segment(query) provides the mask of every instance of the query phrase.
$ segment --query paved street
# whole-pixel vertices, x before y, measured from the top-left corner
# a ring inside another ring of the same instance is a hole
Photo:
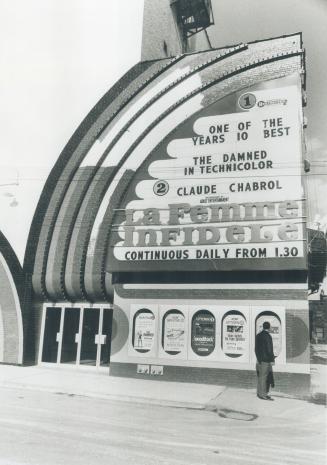
[[[99,465],[103,464],[116,465],[173,465],[200,464],[289,465],[325,465],[325,433],[322,429],[321,418],[309,418],[305,424],[298,424],[295,418],[278,418],[260,417],[252,421],[222,418],[215,412],[167,407],[151,406],[62,394],[57,394],[19,389],[0,388],[1,407],[0,432],[0,465]],[[321,415],[325,409],[321,406]]]

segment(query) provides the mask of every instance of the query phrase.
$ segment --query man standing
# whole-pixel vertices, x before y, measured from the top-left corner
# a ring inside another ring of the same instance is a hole
[[[271,335],[269,333],[270,323],[266,321],[263,324],[263,330],[256,335],[255,346],[255,352],[257,360],[256,368],[258,377],[257,382],[257,395],[260,399],[267,400],[273,400],[268,394],[269,387],[268,382],[268,377],[272,375],[272,363],[274,362],[275,358],[273,350],[273,343]]]

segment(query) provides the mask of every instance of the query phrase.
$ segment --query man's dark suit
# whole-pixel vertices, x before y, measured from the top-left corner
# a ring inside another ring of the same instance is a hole
[[[262,330],[261,332],[256,335],[255,348],[255,352],[258,362],[265,362],[269,363],[274,361],[275,358],[273,350],[273,345],[272,338],[268,331],[266,330]]]
[[[257,359],[257,372],[258,378],[257,393],[258,397],[263,398],[267,397],[269,387],[268,384],[268,375],[272,372],[272,368],[271,363],[274,362],[275,358],[273,350],[273,342],[271,336],[267,330],[263,330],[256,335],[255,346],[255,352]]]

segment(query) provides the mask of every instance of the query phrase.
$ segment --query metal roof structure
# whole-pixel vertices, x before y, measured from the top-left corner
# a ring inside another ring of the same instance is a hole
[[[214,24],[213,12],[211,2],[211,0],[171,0],[171,6],[175,9],[177,22],[182,25],[183,32],[186,38],[187,38],[205,29]]]

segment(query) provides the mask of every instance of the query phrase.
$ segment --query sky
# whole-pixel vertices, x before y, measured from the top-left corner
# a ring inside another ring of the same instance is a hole
[[[60,153],[77,127],[96,103],[127,70],[140,60],[143,10],[143,0],[28,0],[0,0],[0,135],[0,230],[8,239],[22,264],[29,229],[38,200],[45,182]],[[308,104],[306,111],[308,122],[307,134],[308,158],[311,162],[311,171],[308,177],[308,195],[310,199],[309,220],[327,224],[327,161],[327,89],[325,85],[327,38],[325,31],[327,20],[327,0],[218,0],[214,0],[215,27],[208,29],[212,45],[216,47],[278,36],[302,31],[307,60],[307,82]]]
[[[24,0],[0,0],[0,150],[0,230],[8,239],[22,264],[29,229],[40,194],[47,178],[60,153],[77,127],[97,102],[124,73],[140,60],[143,10],[143,0]]]

